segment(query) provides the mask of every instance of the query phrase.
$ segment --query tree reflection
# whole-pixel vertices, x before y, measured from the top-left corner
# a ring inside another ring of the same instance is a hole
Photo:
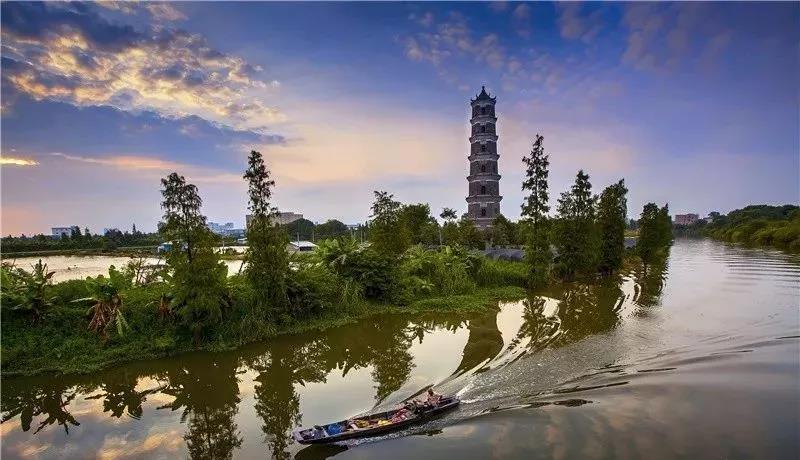
[[[564,283],[552,287],[539,296],[535,296],[524,300],[523,322],[512,346],[527,340],[527,350],[536,351],[552,346],[561,346],[575,342],[589,335],[604,332],[616,326],[620,320],[619,311],[625,299],[624,292],[619,288],[624,279],[618,275],[600,280],[598,284]]]
[[[80,424],[70,413],[67,409],[79,392],[75,387],[67,388],[57,385],[42,384],[34,386],[28,385],[22,385],[4,386],[2,394],[2,422],[4,423],[16,416],[20,416],[20,423],[24,432],[29,431],[34,419],[44,415],[44,419],[40,422],[33,433],[37,433],[47,426],[55,423],[63,427],[68,435],[70,425],[79,426]]]
[[[187,431],[184,436],[191,459],[228,459],[233,457],[234,450],[241,446],[242,442],[235,419],[240,401],[238,385],[238,363],[237,356],[231,353],[213,354],[202,353],[186,356],[182,366],[170,369],[160,374],[161,379],[167,382],[162,392],[175,398],[171,404],[159,407],[161,409],[182,410],[181,422],[188,421]]]
[[[301,422],[301,415],[299,411],[299,396],[293,387],[297,383],[303,385],[307,382],[323,382],[329,369],[323,358],[325,350],[330,348],[320,341],[301,342],[300,338],[284,338],[273,343],[268,352],[256,357],[248,365],[259,373],[255,380],[255,409],[262,421],[262,430],[269,445],[273,458],[280,459],[290,458],[286,449],[293,442],[290,434],[291,430]]]
[[[657,306],[660,302],[660,297],[666,281],[667,265],[669,251],[662,257],[657,258],[647,265],[639,265],[636,269],[634,274],[636,281],[636,292],[634,298],[636,304],[643,307],[650,307]]]
[[[376,386],[375,403],[379,404],[391,394],[399,389],[407,380],[414,365],[412,356],[409,352],[413,336],[406,329],[408,321],[402,318],[389,318],[386,317],[370,321],[373,330],[371,343],[369,348],[371,361],[373,367],[372,376]]]
[[[102,392],[96,395],[87,397],[90,400],[103,398],[103,402],[104,412],[110,412],[113,417],[120,417],[127,411],[128,415],[136,419],[140,418],[143,412],[142,405],[145,400],[147,395],[160,391],[162,387],[155,388],[137,392],[136,388],[139,376],[127,369],[124,369],[120,372],[108,374],[99,387]]]

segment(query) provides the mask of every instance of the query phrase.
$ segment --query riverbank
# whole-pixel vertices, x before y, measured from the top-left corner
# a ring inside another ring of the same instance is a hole
[[[250,343],[271,339],[278,336],[335,327],[358,321],[377,314],[417,314],[429,312],[474,312],[496,308],[498,301],[519,299],[525,296],[525,290],[515,286],[479,288],[474,293],[421,299],[404,306],[367,302],[355,306],[349,311],[326,311],[315,317],[278,324],[248,324],[247,312],[240,308],[232,308],[214,332],[197,347],[193,346],[190,334],[180,328],[174,318],[159,318],[158,305],[150,299],[156,299],[168,288],[162,284],[136,288],[127,294],[125,314],[132,330],[120,337],[115,335],[104,345],[98,336],[86,329],[86,306],[64,303],[53,309],[46,318],[35,324],[7,315],[3,318],[3,339],[0,354],[0,367],[4,376],[33,375],[41,373],[81,374],[94,372],[103,368],[134,361],[163,358],[196,351],[220,351],[231,350]],[[57,294],[64,298],[77,297],[78,280],[54,285]]]

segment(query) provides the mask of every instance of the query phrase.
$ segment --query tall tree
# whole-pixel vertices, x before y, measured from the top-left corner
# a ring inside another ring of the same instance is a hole
[[[270,178],[270,172],[266,167],[262,155],[256,151],[251,151],[248,160],[248,167],[243,176],[248,182],[249,207],[252,217],[247,229],[248,250],[245,274],[256,295],[255,299],[258,310],[269,316],[284,312],[289,305],[286,291],[286,279],[289,268],[286,247],[288,240],[287,233],[273,222],[273,218],[277,213],[277,209],[269,205],[275,181]]]
[[[664,247],[670,245],[673,239],[672,230],[672,220],[669,211],[668,204],[665,204],[659,211],[657,220],[658,224],[659,240],[660,245]]]
[[[529,284],[531,288],[539,288],[545,284],[549,275],[552,258],[550,246],[547,214],[550,210],[548,181],[549,169],[549,156],[545,154],[543,146],[543,136],[537,134],[529,156],[523,157],[522,161],[526,167],[526,177],[522,184],[522,190],[529,192],[522,205],[522,218],[527,220],[525,244]]]
[[[482,233],[475,225],[472,219],[464,217],[458,222],[459,242],[462,246],[470,248],[483,249],[485,245],[485,241]]]
[[[499,245],[505,245],[516,244],[517,240],[517,225],[509,220],[501,214],[493,219],[491,230],[493,243]]]
[[[438,225],[431,214],[429,205],[424,203],[418,203],[416,204],[410,204],[402,206],[400,213],[400,217],[403,225],[408,229],[411,239],[411,244],[433,244],[438,237]]]
[[[166,261],[172,273],[174,289],[171,308],[177,311],[183,322],[194,335],[195,346],[199,345],[203,331],[219,322],[222,316],[222,307],[227,298],[226,284],[227,276],[227,267],[220,261],[215,249],[217,238],[206,226],[206,218],[200,212],[202,201],[195,186],[186,182],[185,177],[173,173],[161,180],[163,201],[161,205],[164,212],[163,220],[159,227],[160,233],[169,241],[173,242],[173,249],[167,253]]]
[[[595,269],[598,252],[598,241],[595,220],[595,207],[596,197],[592,196],[589,176],[580,170],[570,191],[562,193],[559,199],[557,208],[558,216],[554,234],[555,243],[558,253],[558,269],[563,277],[568,280],[572,280],[579,273],[587,273]]]
[[[624,178],[618,182],[606,188],[601,194],[598,204],[597,215],[598,227],[600,238],[600,255],[598,270],[603,274],[608,275],[622,266],[624,251],[625,232],[627,215],[627,202],[626,195],[628,191],[624,184]]]
[[[441,231],[442,239],[442,244],[451,245],[459,244],[459,233],[458,226],[456,222],[457,216],[456,211],[450,208],[445,207],[440,214],[440,216],[444,221]]]
[[[653,203],[647,203],[643,208],[639,221],[639,231],[636,248],[639,255],[645,265],[649,265],[653,261],[661,246],[661,239],[658,222],[659,207]]]
[[[392,195],[384,191],[374,191],[375,199],[372,205],[372,221],[370,226],[369,237],[375,250],[384,255],[399,255],[411,246],[411,233],[401,218],[402,203],[394,200]]]

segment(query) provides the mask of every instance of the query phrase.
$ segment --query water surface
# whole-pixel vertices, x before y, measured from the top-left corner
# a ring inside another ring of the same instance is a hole
[[[625,458],[716,457],[797,458],[800,399],[800,258],[773,251],[736,248],[711,240],[677,240],[666,263],[618,276],[596,286],[562,285],[534,298],[499,305],[497,310],[475,315],[376,316],[359,323],[326,331],[284,337],[228,353],[193,353],[170,359],[132,363],[87,376],[13,378],[2,381],[2,457],[7,458],[293,458],[533,458],[618,457]],[[354,414],[389,407],[431,386],[444,393],[458,393],[465,402],[456,410],[425,425],[377,439],[338,446],[302,446],[292,442],[289,433],[296,426],[342,419]]]

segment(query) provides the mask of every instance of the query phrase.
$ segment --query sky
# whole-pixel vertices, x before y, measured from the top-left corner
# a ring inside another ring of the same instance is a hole
[[[484,86],[497,100],[501,212],[512,220],[519,217],[524,156],[539,133],[551,162],[551,202],[570,186],[579,168],[587,171],[596,193],[623,177],[628,188],[629,216],[636,217],[646,202],[669,203],[672,213],[726,211],[752,204],[798,203],[800,194],[800,4],[794,3],[285,3],[127,3],[2,3],[1,234],[49,233],[50,227],[78,225],[99,233],[103,228],[154,230],[160,217],[160,179],[175,171],[198,186],[208,220],[243,225],[247,202],[243,172],[250,149],[262,152],[276,182],[274,205],[320,222],[333,218],[352,224],[368,219],[374,190],[386,190],[403,202],[427,202],[436,216],[444,206],[466,211],[469,102]]]

